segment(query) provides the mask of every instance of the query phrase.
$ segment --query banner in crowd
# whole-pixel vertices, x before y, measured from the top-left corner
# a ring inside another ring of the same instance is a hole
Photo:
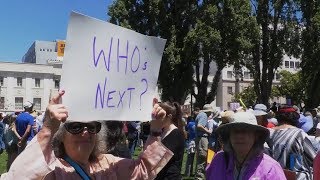
[[[72,12],[68,27],[61,81],[61,86],[66,92],[62,99],[69,112],[69,120],[85,121],[96,120],[138,120],[142,121],[151,119],[152,101],[156,93],[156,86],[163,52],[166,40],[156,37],[152,37],[143,35],[128,29],[103,21]]]

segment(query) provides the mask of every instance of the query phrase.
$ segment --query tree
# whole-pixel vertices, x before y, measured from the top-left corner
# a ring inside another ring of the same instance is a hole
[[[295,104],[299,104],[304,101],[304,92],[305,86],[302,80],[301,79],[301,72],[296,73],[292,73],[284,70],[280,72],[281,77],[280,82],[280,84],[277,88],[281,96],[291,99],[292,103]]]
[[[185,39],[185,48],[189,58],[191,59],[195,67],[195,88],[198,90],[191,92],[196,99],[196,106],[202,107],[204,104],[211,103],[215,98],[219,82],[221,78],[222,69],[228,65],[234,65],[236,70],[241,69],[241,65],[248,54],[250,48],[252,48],[250,37],[252,33],[250,27],[254,26],[253,19],[250,15],[251,11],[250,5],[248,1],[238,0],[214,0],[210,1],[203,1],[199,6],[196,16],[197,18],[195,27],[190,31]],[[216,66],[215,73],[208,93],[208,79],[213,61]]]
[[[320,1],[302,0],[300,5],[302,10],[303,20],[303,25],[304,27],[302,31],[302,57],[301,65],[302,71],[302,77],[303,81],[307,83],[306,88],[306,99],[305,103],[307,108],[314,108],[320,104],[320,57],[320,33],[319,35],[320,29]]]
[[[254,106],[256,103],[257,95],[255,94],[254,87],[251,85],[243,89],[243,91],[237,94],[236,93],[234,98],[239,102],[240,102],[240,98],[242,100],[244,104],[248,107],[250,106]]]
[[[282,59],[285,53],[290,55],[299,56],[299,48],[296,46],[298,38],[292,38],[299,33],[299,28],[296,27],[299,19],[297,11],[299,10],[295,1],[293,0],[251,0],[253,16],[256,18],[257,26],[259,28],[254,29],[254,33],[252,39],[254,43],[254,47],[252,50],[252,55],[248,59],[246,66],[254,74],[254,89],[257,95],[257,100],[259,103],[268,104],[271,93],[272,83],[274,79],[275,72],[282,62]]]
[[[163,101],[167,100],[176,101],[183,104],[187,96],[191,92],[193,81],[193,67],[192,63],[187,56],[183,48],[184,46],[184,39],[195,22],[193,13],[197,8],[198,1],[194,0],[187,1],[179,0],[174,1],[168,0],[116,0],[109,8],[110,22],[118,25],[132,29],[143,34],[160,37],[168,40],[167,41],[162,60],[159,76],[159,86],[162,90],[162,99]]]

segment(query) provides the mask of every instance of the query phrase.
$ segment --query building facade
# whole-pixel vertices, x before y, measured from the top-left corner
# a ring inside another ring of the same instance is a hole
[[[215,99],[215,104],[217,107],[221,107],[222,110],[226,110],[230,109],[230,103],[234,102],[234,96],[235,94],[243,91],[246,87],[250,86],[253,82],[253,76],[247,68],[242,68],[242,72],[243,76],[237,83],[234,73],[234,70],[232,66],[231,66],[224,68],[222,71],[221,79],[218,86],[216,100]],[[275,85],[279,85],[280,83],[280,77],[281,79],[279,72],[283,70],[286,70],[292,73],[297,73],[300,69],[300,59],[298,59],[285,55],[283,59],[283,62],[276,72],[275,75],[273,83]],[[286,99],[287,98],[284,97],[280,98],[275,98],[270,100],[270,102],[276,102],[282,104],[287,104]],[[214,75],[213,72],[209,78],[209,81],[212,81]]]
[[[45,64],[62,64],[64,52],[65,45],[65,41],[63,40],[58,40],[54,41],[35,41],[30,47],[22,59],[22,62],[26,63]]]
[[[47,65],[38,64],[20,63],[0,62],[0,112],[6,112],[23,111],[23,105],[26,101],[30,101],[34,103],[34,109],[40,111],[44,111],[52,95],[56,94],[59,88],[62,69],[58,67]]]

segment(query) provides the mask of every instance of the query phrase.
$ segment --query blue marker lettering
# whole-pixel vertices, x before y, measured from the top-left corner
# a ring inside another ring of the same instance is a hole
[[[108,72],[110,69],[110,63],[111,53],[113,41],[113,37],[111,37],[110,46],[109,45],[109,50],[108,63],[105,57],[105,54],[103,49],[101,49],[97,58],[96,57],[96,37],[94,37],[93,42],[93,56],[94,66],[97,67],[97,65],[100,59],[101,54],[102,55],[104,60],[105,67],[107,70]]]
[[[129,88],[126,90],[130,91],[129,100],[129,109],[131,106],[131,91],[135,89],[136,88]]]
[[[136,45],[135,47],[131,57],[131,70],[133,73],[137,72],[138,68],[139,70],[140,62],[140,52],[138,47]],[[133,58],[135,54],[136,50],[138,54],[138,61],[139,59],[137,67],[134,71],[133,68]]]
[[[125,75],[127,72],[127,66],[128,56],[129,42],[127,41],[126,51],[126,55],[119,55],[119,51],[120,47],[119,48],[120,44],[120,40],[118,38],[117,51],[117,69],[119,73],[120,65],[120,59],[125,59],[125,64],[126,62],[125,67]]]
[[[119,102],[117,108],[119,108],[120,102],[123,108],[123,101],[122,100],[124,95],[126,91],[125,91],[121,94],[120,90],[119,93],[119,98],[120,96]]]
[[[111,105],[109,103],[111,99],[112,101],[113,97],[109,96],[112,94],[116,92],[117,91],[109,91],[108,94],[107,103],[106,101],[107,107],[116,107],[113,105]]]
[[[104,106],[104,99],[106,86],[107,78],[105,78],[103,92],[101,92],[100,84],[99,82],[96,90],[95,108],[97,109],[98,95],[100,98],[100,104],[102,109]]]

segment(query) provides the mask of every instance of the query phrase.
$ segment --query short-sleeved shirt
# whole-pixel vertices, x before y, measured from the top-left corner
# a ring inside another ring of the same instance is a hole
[[[29,114],[30,113],[24,112],[20,114],[17,117],[15,122],[16,124],[17,131],[20,136],[23,136],[26,130],[28,125],[33,126],[34,122],[34,117]],[[27,136],[27,141],[33,140],[32,139],[34,136],[34,134],[31,128],[31,131],[28,137]]]
[[[204,112],[200,112],[197,116],[195,120],[196,122],[196,126],[199,125],[203,125],[201,126],[206,127],[208,118],[206,113]],[[207,133],[197,129],[197,136],[200,137]]]
[[[196,125],[194,121],[190,121],[187,125],[187,130],[189,135],[188,136],[188,140],[195,140],[196,134]]]

